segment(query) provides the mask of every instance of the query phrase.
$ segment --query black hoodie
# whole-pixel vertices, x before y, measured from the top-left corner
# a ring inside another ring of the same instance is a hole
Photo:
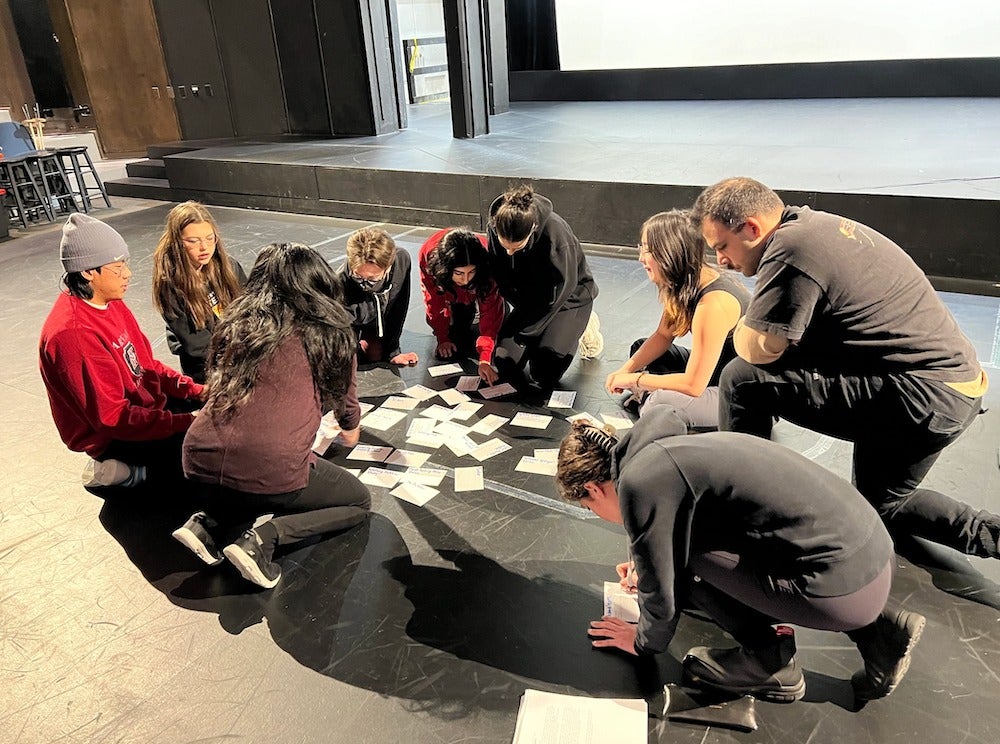
[[[687,429],[668,407],[656,407],[625,434],[613,453],[611,470],[638,575],[640,615],[635,646],[637,653],[664,652],[672,638],[690,575],[690,556],[720,549],[740,556],[741,565],[755,571],[766,591],[780,592],[791,585],[809,597],[836,597],[855,592],[876,578],[893,553],[892,541],[876,511],[850,483],[785,446],[745,434],[724,432],[677,436]]]
[[[499,243],[495,229],[490,225],[487,231],[491,271],[504,299],[512,305],[515,316],[519,319],[517,332],[526,337],[539,337],[560,310],[580,307],[592,303],[598,294],[598,288],[591,273],[579,241],[567,223],[553,211],[551,200],[535,193],[534,202],[538,222],[525,248],[510,257]],[[503,198],[498,196],[490,206],[491,222]]]

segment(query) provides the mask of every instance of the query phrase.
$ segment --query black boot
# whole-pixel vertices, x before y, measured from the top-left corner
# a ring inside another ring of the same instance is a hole
[[[897,686],[909,668],[911,652],[917,644],[927,620],[921,615],[903,610],[893,612],[884,609],[874,623],[858,630],[847,632],[848,636],[856,643],[864,661],[864,669],[855,673],[851,680],[857,700],[864,702],[888,696]]]
[[[994,558],[1000,558],[1000,516],[986,512],[980,512],[981,520],[977,534],[972,546],[971,554],[979,557]]]
[[[688,651],[683,661],[684,675],[692,683],[736,694],[747,694],[762,700],[786,703],[801,699],[805,693],[805,683],[803,675],[794,658],[795,651],[794,630],[786,626],[778,626],[772,641],[767,645],[751,649],[743,647],[724,649],[696,647]]]

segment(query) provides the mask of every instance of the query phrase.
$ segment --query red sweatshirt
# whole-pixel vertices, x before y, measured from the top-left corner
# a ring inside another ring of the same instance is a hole
[[[491,362],[497,335],[504,319],[505,305],[495,283],[491,279],[488,291],[481,298],[475,291],[456,286],[449,290],[442,289],[427,268],[427,259],[430,253],[437,248],[441,240],[452,228],[447,228],[432,235],[422,246],[419,252],[420,279],[425,304],[426,318],[439,344],[449,341],[449,332],[452,316],[452,304],[470,305],[478,301],[480,318],[479,326],[480,334],[475,342],[480,361]],[[477,235],[485,251],[486,236]]]
[[[203,387],[154,359],[149,342],[123,300],[114,300],[101,310],[63,291],[58,298],[43,327],[39,346],[40,370],[48,395],[54,421],[62,439],[71,450],[85,452],[94,457],[100,456],[112,440],[143,441],[163,439],[187,429],[193,420],[191,413],[173,413],[164,409],[168,398],[193,399],[201,394]]]

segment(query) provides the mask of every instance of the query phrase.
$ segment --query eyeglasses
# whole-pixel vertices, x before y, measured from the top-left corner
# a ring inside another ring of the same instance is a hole
[[[349,277],[364,289],[371,290],[386,278],[388,271],[384,271],[381,275],[374,277],[364,277],[358,274],[354,270],[349,270]]]
[[[217,241],[217,236],[213,234],[203,237],[197,237],[181,238],[186,245],[191,246],[214,245]]]
[[[125,259],[114,264],[108,264],[100,268],[105,268],[120,278],[122,278],[126,269],[130,269],[129,263],[129,259]]]
[[[639,242],[636,246],[639,252],[640,256],[645,253],[646,254],[650,253],[650,250],[648,246],[645,242]]]

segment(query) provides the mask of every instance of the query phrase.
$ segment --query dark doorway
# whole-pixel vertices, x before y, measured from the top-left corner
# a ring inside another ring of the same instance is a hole
[[[8,0],[33,90],[40,109],[68,108],[74,105],[67,81],[58,42],[47,3],[36,0]]]

